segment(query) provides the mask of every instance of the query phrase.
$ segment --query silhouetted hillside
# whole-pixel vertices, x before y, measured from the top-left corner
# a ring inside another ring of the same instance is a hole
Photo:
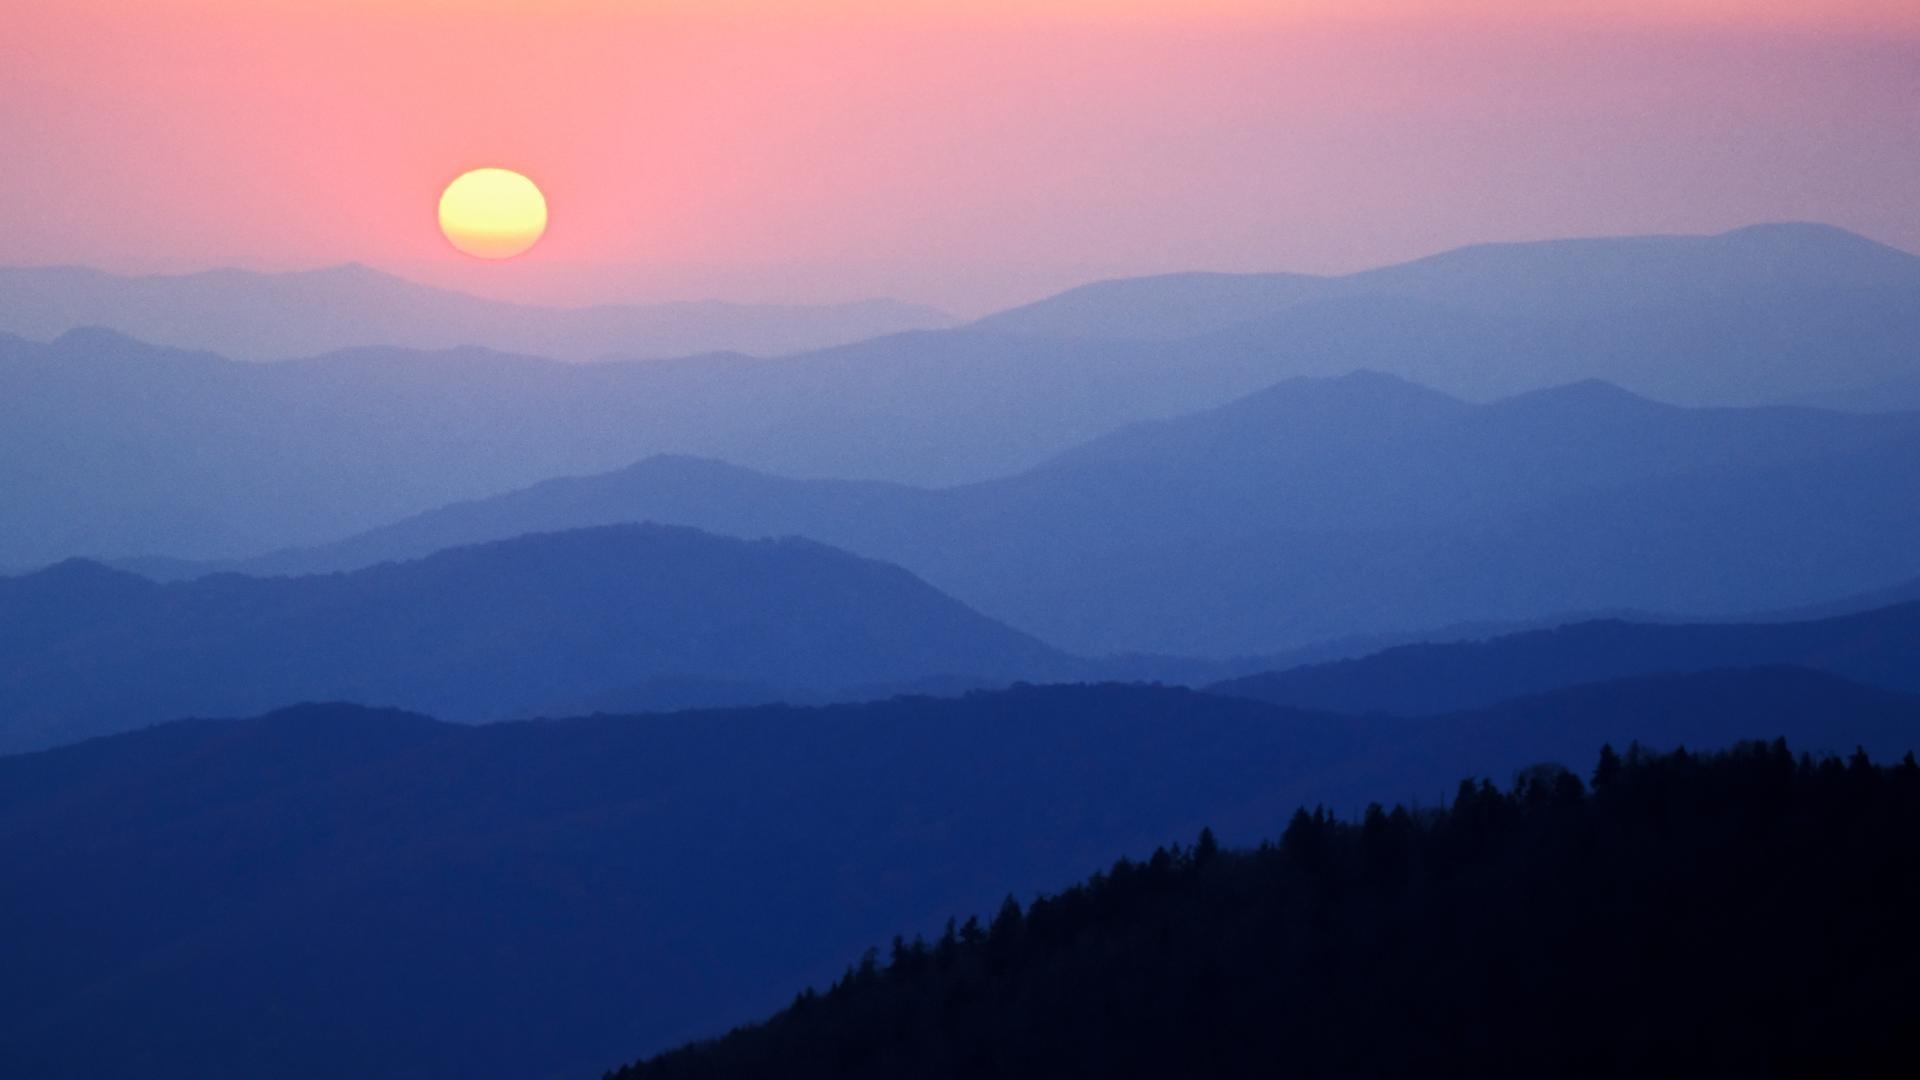
[[[251,360],[282,360],[368,345],[438,350],[468,345],[567,360],[659,358],[717,352],[777,355],[853,342],[892,333],[945,326],[951,318],[932,309],[886,300],[812,306],[735,304],[716,301],[562,308],[502,302],[413,282],[358,264],[289,273],[218,270],[194,274],[127,277],[76,267],[0,268],[0,330],[45,341],[84,327],[102,327],[157,344]]]
[[[417,709],[450,719],[481,720],[599,699],[630,709],[685,702],[684,683],[702,681],[718,691],[703,699],[743,703],[955,674],[1004,679],[1056,676],[1075,669],[1063,655],[969,610],[902,570],[797,539],[747,542],[659,526],[616,526],[457,548],[412,563],[386,564],[342,575],[265,580],[227,574],[168,586],[77,560],[0,586],[0,750],[37,747],[188,715],[246,714],[298,701],[345,699]],[[659,702],[648,691],[663,680],[682,683]]]
[[[1227,657],[1270,652],[1330,638],[1626,609],[1722,618],[1826,600],[1920,575],[1920,502],[1911,495],[1920,467],[1920,414],[1861,416],[1797,409],[1679,409],[1591,381],[1478,406],[1380,374],[1360,373],[1332,380],[1292,380],[1213,411],[1118,431],[1011,478],[934,491],[889,485],[779,479],[712,462],[658,458],[605,475],[552,481],[507,496],[439,510],[339,544],[231,565],[248,572],[282,573],[348,567],[521,532],[627,520],[670,521],[745,536],[799,534],[904,566],[977,609],[1078,653],[1139,652]]]
[[[823,993],[805,991],[770,1021],[609,1073],[610,1080],[782,1077],[1215,1077],[1902,1075],[1920,1045],[1920,985],[1912,977],[1920,946],[1908,923],[1920,895],[1920,768],[1911,754],[1889,769],[1863,755],[1816,760],[1775,741],[1712,755],[1601,752],[1591,783],[1557,765],[1524,772],[1509,790],[1467,779],[1444,812],[1370,807],[1360,821],[1303,809],[1258,850],[1222,850],[1211,832],[1023,906],[1011,896],[995,915],[869,954]]]
[[[1537,761],[1584,761],[1604,742],[1703,748],[1780,735],[1805,748],[1898,755],[1920,734],[1920,701],[1789,668],[1640,679],[1434,720],[1349,719],[1165,688],[1114,686],[1027,687],[957,698],[461,727],[347,706],[307,706],[255,720],[180,722],[38,754],[0,758],[0,924],[0,1075],[60,1080],[136,1074],[160,1080],[231,1076],[435,1080],[580,1076],[774,1010],[801,985],[823,985],[868,943],[937,930],[947,915],[1062,886],[1095,867],[1211,825],[1229,845],[1276,834],[1295,806],[1323,804],[1356,816],[1370,801],[1444,804],[1462,775],[1505,779]]]
[[[1807,622],[1722,625],[1655,624],[1597,621],[1502,636],[1485,641],[1401,646],[1359,659],[1305,666],[1220,683],[1213,691],[1296,707],[1364,714],[1428,715],[1470,708],[1574,685],[1657,673],[1787,664],[1824,671],[1862,683],[1905,692],[1920,692],[1920,603],[1908,603],[1872,611]]]

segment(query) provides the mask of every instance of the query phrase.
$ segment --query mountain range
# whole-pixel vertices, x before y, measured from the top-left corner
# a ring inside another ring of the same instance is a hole
[[[1753,226],[1711,236],[1650,236],[1478,245],[1346,276],[1183,274],[1096,283],[982,320],[975,327],[1029,338],[1139,340],[1209,337],[1220,353],[1257,342],[1289,355],[1295,374],[1335,374],[1358,368],[1382,369],[1469,398],[1483,399],[1585,378],[1601,378],[1658,399],[1683,404],[1764,404],[1826,394],[1852,402],[1885,380],[1912,379],[1912,344],[1919,336],[1920,258],[1827,225],[1790,223]]]
[[[1712,237],[1673,237],[1480,247],[1322,285],[1207,277],[1118,283],[956,329],[895,334],[769,361],[723,354],[578,366],[474,349],[422,352],[382,345],[265,366],[146,345],[99,330],[75,330],[49,343],[0,339],[0,483],[12,510],[0,531],[0,566],[40,565],[68,556],[220,559],[327,541],[458,500],[489,496],[552,477],[610,470],[655,453],[696,454],[782,475],[952,485],[1009,476],[1130,423],[1169,418],[1222,405],[1293,377],[1379,369],[1476,402],[1596,377],[1671,403],[1737,405],[1818,399],[1854,401],[1910,375],[1920,330],[1920,260],[1834,229],[1771,225]],[[1133,310],[1164,333],[1140,331]]]
[[[902,331],[943,327],[954,320],[930,308],[881,299],[817,306],[752,305],[714,301],[567,308],[508,303],[420,284],[365,266],[353,264],[310,271],[267,273],[230,269],[178,275],[125,276],[79,267],[0,267],[0,331],[46,341],[73,330],[98,326],[160,345],[248,360],[283,360],[373,345],[429,350],[471,346],[573,361],[657,358],[715,352],[778,355],[857,341]]]
[[[1204,349],[1227,356],[1256,339],[1295,366],[1273,377],[1377,367],[1471,397],[1497,396],[1582,377],[1601,377],[1663,400],[1694,404],[1753,404],[1810,393],[1857,393],[1888,379],[1908,378],[1920,258],[1829,226],[1792,223],[1753,226],[1713,236],[1651,236],[1478,245],[1340,277],[1293,274],[1179,274],[1098,282],[978,320],[967,331],[1031,339],[1171,343],[1220,335]],[[298,358],[369,345],[430,350],[467,346],[567,360],[664,358],[718,352],[782,355],[952,324],[939,311],[883,300],[814,306],[747,305],[716,301],[564,308],[507,303],[419,284],[359,264],[290,273],[221,270],[179,275],[121,276],[78,267],[0,267],[0,331],[45,341],[77,328],[102,327],[160,345],[253,360]],[[1828,379],[1810,387],[1807,360],[1820,356]],[[1314,354],[1332,349],[1331,367],[1314,367]]]
[[[888,301],[822,308],[522,308],[415,285],[366,269],[125,279],[71,269],[0,271],[0,371],[0,566],[41,567],[0,582],[0,1076],[425,1080],[579,1077],[767,1013],[889,936],[937,935],[943,919],[1002,908],[999,930],[958,934],[1002,975],[1023,897],[1211,827],[1228,845],[1288,833],[1245,863],[1290,871],[1337,814],[1403,802],[1433,875],[1381,874],[1385,813],[1365,814],[1358,873],[1383,890],[1355,905],[1296,889],[1285,912],[1221,892],[1300,947],[1287,971],[1370,1004],[1387,981],[1437,1031],[1492,1045],[1450,980],[1496,972],[1517,1015],[1563,1011],[1530,992],[1542,941],[1505,916],[1559,898],[1637,913],[1616,976],[1642,952],[1681,972],[1693,944],[1620,883],[1700,901],[1670,909],[1724,931],[1725,896],[1686,892],[1698,852],[1777,884],[1779,846],[1743,816],[1755,808],[1809,858],[1869,847],[1840,821],[1888,791],[1866,759],[1648,757],[1630,744],[1702,750],[1783,736],[1798,750],[1897,756],[1920,742],[1920,412],[1904,411],[1920,334],[1920,259],[1832,228],[1775,224],[1718,235],[1489,245],[1345,276],[1196,274],[1098,283],[966,325]],[[1030,968],[991,991],[1097,1013],[1142,987],[1270,1029],[1224,968],[1171,946],[1170,891],[1149,889],[1124,951],[1087,937],[1069,951],[1119,972],[1078,987]],[[1623,811],[1604,755],[1592,800],[1556,762],[1582,766],[1607,742],[1645,778],[1786,778],[1825,802],[1696,798],[1683,836],[1658,792]],[[1552,831],[1555,872],[1511,849],[1507,877],[1464,877],[1501,824],[1578,806],[1589,825]],[[1725,954],[1757,968],[1809,939],[1763,921]],[[1738,892],[1764,918],[1780,894],[1863,910],[1798,879],[1787,892]],[[922,983],[926,1017],[979,1016],[945,984]],[[1331,926],[1387,971],[1333,963]],[[1592,963],[1541,984],[1600,994]],[[748,1037],[647,1066],[721,1062]],[[1604,950],[1577,920],[1559,925],[1578,956]],[[1461,928],[1503,930],[1492,966]],[[1311,991],[1286,1021],[1321,1032]],[[1155,1074],[1207,1072],[1204,1047]],[[1145,865],[1196,870],[1198,854],[1159,854]],[[1468,778],[1522,778],[1510,799]]]
[[[1081,670],[1067,657],[961,606],[904,571],[801,540],[744,541],[662,526],[612,526],[448,550],[421,560],[335,575],[280,579],[220,575],[168,586],[77,559],[0,586],[0,752],[41,747],[186,716],[248,714],[303,700],[347,700],[428,711],[445,719],[475,721],[546,710],[750,702],[869,694],[946,677],[1055,678]]]
[[[1276,834],[1296,807],[1324,804],[1354,816],[1370,801],[1445,804],[1463,777],[1497,777],[1545,760],[1585,767],[1602,742],[1702,749],[1783,735],[1798,748],[1896,756],[1914,741],[1920,701],[1803,670],[1771,668],[1656,677],[1565,690],[1488,710],[1421,720],[1347,718],[1161,687],[1030,686],[957,698],[462,726],[349,706],[305,706],[250,721],[187,721],[0,761],[0,921],[0,1074],[50,1079],[138,1074],[156,1079],[240,1075],[483,1080],[580,1076],[769,1011],[891,934],[937,934],[941,920],[1041,890],[1211,826],[1228,845]]]
[[[694,458],[653,458],[613,473],[549,481],[494,499],[453,505],[329,545],[207,567],[133,563],[156,576],[188,576],[215,568],[274,575],[346,569],[529,532],[631,521],[662,521],[740,536],[801,535],[904,566],[972,607],[1068,650],[1229,657],[1270,652],[1346,635],[1405,632],[1460,623],[1538,620],[1572,612],[1622,610],[1727,618],[1810,603],[1920,577],[1920,511],[1909,482],[1920,468],[1920,414],[1855,415],[1802,409],[1690,409],[1661,405],[1594,381],[1476,405],[1384,375],[1364,373],[1339,378],[1291,380],[1213,411],[1122,429],[1008,478],[936,490],[868,482],[788,480]]]
[[[1436,640],[1369,651],[1357,640],[1344,647],[1365,656],[1316,664],[1315,649],[1212,660],[1153,655],[1071,656],[971,609],[905,570],[802,539],[731,539],[680,526],[584,522],[609,490],[600,482],[539,488],[525,499],[455,508],[345,548],[367,566],[252,567],[164,582],[80,559],[0,583],[0,668],[12,676],[0,692],[0,752],[46,747],[187,715],[238,715],[301,700],[348,699],[474,722],[524,715],[871,698],[898,692],[955,693],[1023,680],[1129,679],[1212,686],[1217,693],[1345,714],[1432,715],[1585,683],[1677,671],[1790,664],[1892,691],[1920,693],[1911,659],[1920,648],[1920,604],[1899,587],[1736,623],[1606,619],[1504,634],[1463,625],[1437,632]],[[746,489],[733,505],[766,513],[793,512],[793,499]],[[869,489],[851,484],[819,512],[853,518]],[[576,529],[543,532],[564,511]],[[713,484],[679,489],[697,499]],[[486,539],[489,527],[512,538]]]
[[[1793,665],[1896,691],[1920,694],[1920,603],[1911,602],[1874,610],[1803,622],[1706,625],[1632,623],[1618,620],[1593,621],[1469,642],[1404,645],[1356,659],[1301,666],[1223,682],[1211,688],[1214,692],[1257,699],[1287,706],[1358,714],[1429,715],[1474,708],[1574,685],[1656,674],[1766,665]]]

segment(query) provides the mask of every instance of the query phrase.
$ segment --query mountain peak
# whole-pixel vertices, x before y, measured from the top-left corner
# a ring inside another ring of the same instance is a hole
[[[753,471],[716,458],[684,453],[661,453],[649,455],[615,472],[632,475],[662,474],[674,476],[727,477],[756,476]]]
[[[416,290],[434,294],[469,295],[403,277],[358,261],[349,262],[271,276],[284,280],[304,280],[310,282],[375,286]]]
[[[1835,285],[1920,284],[1920,257],[1834,225],[1806,222],[1760,223],[1721,234],[1714,239],[1744,261],[1751,271],[1787,276],[1812,276]]]
[[[47,347],[55,356],[85,360],[113,359],[143,362],[178,361],[186,359],[227,363],[223,358],[211,353],[149,342],[119,330],[97,325],[84,325],[63,332],[54,337]]]
[[[1612,382],[1597,378],[1588,378],[1561,385],[1523,393],[1504,400],[1501,404],[1559,405],[1583,408],[1645,409],[1663,407],[1657,402],[1628,390]]]
[[[1424,395],[1446,396],[1398,375],[1370,368],[1361,368],[1341,375],[1318,378],[1309,377],[1301,381],[1318,383],[1345,390],[1376,393],[1385,392],[1399,393],[1412,392]]]
[[[55,348],[65,351],[80,351],[95,352],[105,350],[119,351],[131,347],[144,347],[143,343],[127,334],[104,326],[94,325],[85,325],[68,330],[58,335],[51,343]]]
[[[1834,225],[1808,221],[1786,221],[1782,222],[1764,222],[1740,227],[1718,234],[1719,239],[1747,242],[1751,241],[1842,244],[1854,246],[1885,247],[1864,236]]]
[[[91,594],[133,590],[150,590],[159,586],[138,574],[115,568],[95,560],[83,558],[70,558],[13,579],[17,583],[29,583],[37,589],[54,589],[69,595]]]
[[[1465,403],[1447,394],[1399,376],[1371,369],[1361,369],[1337,376],[1302,376],[1289,379],[1223,408],[1228,409],[1258,401],[1267,407],[1279,404],[1317,408],[1345,408],[1358,407],[1394,409],[1451,410],[1465,407]]]
[[[1020,337],[1078,337],[1165,340],[1201,335],[1269,318],[1305,302],[1323,298],[1333,286],[1328,278],[1286,273],[1242,274],[1206,272],[1187,272],[1134,278],[1109,279],[1083,285],[1032,303],[993,314],[971,324],[974,330]]]

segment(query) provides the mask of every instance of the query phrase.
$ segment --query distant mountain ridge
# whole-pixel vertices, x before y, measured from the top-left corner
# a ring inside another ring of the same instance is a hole
[[[359,264],[277,274],[230,269],[175,275],[122,276],[81,267],[0,267],[0,331],[44,341],[76,329],[102,327],[152,343],[246,360],[284,360],[370,346],[441,349],[469,346],[573,361],[662,358],[717,352],[780,355],[950,324],[952,317],[930,308],[881,299],[822,305],[741,304],[716,300],[568,308],[511,303],[421,284]]]
[[[1920,337],[1920,257],[1833,227],[1809,222],[1754,225],[1715,235],[1635,236],[1472,245],[1404,263],[1336,277],[1283,274],[1183,274],[1096,283],[979,320],[970,328],[1036,339],[1200,337],[1221,353],[1263,342],[1292,356],[1295,374],[1333,374],[1369,366],[1477,400],[1594,376],[1673,403],[1737,405],[1790,401],[1879,408],[1873,390],[1913,379],[1912,343]],[[1806,388],[1815,367],[1825,368],[1826,386]],[[1920,405],[1906,392],[1901,407]]]
[[[1586,622],[1472,642],[1399,646],[1358,659],[1311,665],[1223,682],[1210,690],[1293,707],[1357,714],[1431,715],[1476,708],[1580,684],[1722,668],[1791,665],[1894,691],[1920,694],[1920,602],[1909,602],[1869,611],[1801,622],[1729,624],[1635,623],[1614,620]]]
[[[1129,421],[1209,405],[1267,383],[1254,354],[1195,369],[1178,350],[1102,343],[1024,343],[973,333],[913,333],[776,361],[721,354],[675,360],[575,365],[469,349],[427,353],[371,348],[263,366],[149,346],[109,331],[74,331],[47,345],[0,335],[0,489],[13,493],[11,520],[0,522],[0,564],[42,564],[70,556],[223,558],[336,537],[453,501],[500,493],[549,477],[610,469],[661,451],[717,457],[792,474],[951,484],[1011,472]],[[164,496],[183,489],[199,495],[186,500]]]
[[[628,525],[541,535],[443,551],[423,560],[319,577],[262,580],[226,574],[167,586],[93,563],[73,561],[0,585],[0,751],[28,750],[189,715],[240,715],[303,700],[349,700],[408,708],[458,720],[493,719],[562,707],[599,696],[628,709],[704,700],[734,703],[821,696],[948,675],[1008,679],[1058,677],[1079,671],[1073,660],[954,602],[904,571],[803,540],[741,541],[679,528]]]
[[[1920,277],[1907,271],[1914,258],[1826,228],[1771,227],[1718,236],[1492,245],[1369,273],[1361,293],[1295,302],[1211,276],[1183,279],[1168,297],[1150,280],[1119,304],[1095,303],[1101,325],[1147,316],[1137,336],[1025,333],[992,319],[964,328],[907,332],[771,360],[728,354],[580,366],[474,349],[423,352],[372,346],[264,366],[146,345],[106,331],[74,331],[48,344],[0,336],[0,485],[12,512],[0,526],[0,566],[37,565],[71,556],[224,559],[334,539],[453,502],[500,494],[550,477],[607,471],[659,453],[712,457],[775,474],[943,486],[1007,477],[1125,426],[1220,407],[1289,379],[1377,370],[1477,404],[1595,377],[1666,403],[1743,406],[1821,398],[1853,401],[1914,375],[1913,341],[1920,340]],[[1307,287],[1285,277],[1281,294]]]
[[[1041,336],[1185,337],[1257,322],[1306,304],[1374,295],[1396,296],[1456,309],[1510,315],[1569,301],[1596,307],[1645,308],[1694,292],[1726,294],[1813,285],[1835,288],[1910,288],[1920,283],[1920,257],[1823,223],[1788,222],[1752,225],[1712,235],[1655,235],[1473,244],[1404,262],[1343,275],[1196,272],[1104,280],[984,317],[970,325],[997,332]]]
[[[697,458],[657,457],[611,473],[545,482],[515,494],[447,507],[330,545],[221,565],[252,574],[338,570],[526,532],[650,519],[743,536],[801,535],[904,566],[979,610],[1081,655],[1138,652],[1223,658],[1277,651],[1331,638],[1629,609],[1725,619],[1812,603],[1920,577],[1920,507],[1910,495],[1920,468],[1920,414],[1855,415],[1791,409],[1686,409],[1661,405],[1591,380],[1479,406],[1378,373],[1289,381],[1212,411],[1123,429],[1005,479],[934,490],[875,483],[783,479]],[[153,563],[153,572],[176,576],[192,569]]]

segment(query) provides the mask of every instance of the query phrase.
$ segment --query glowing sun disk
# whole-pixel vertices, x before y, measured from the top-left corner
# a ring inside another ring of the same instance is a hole
[[[462,174],[445,189],[439,204],[439,221],[443,232],[455,248],[467,254],[486,259],[506,259],[531,249],[544,233],[549,219],[546,201],[538,187],[523,174],[500,168],[482,168]]]

